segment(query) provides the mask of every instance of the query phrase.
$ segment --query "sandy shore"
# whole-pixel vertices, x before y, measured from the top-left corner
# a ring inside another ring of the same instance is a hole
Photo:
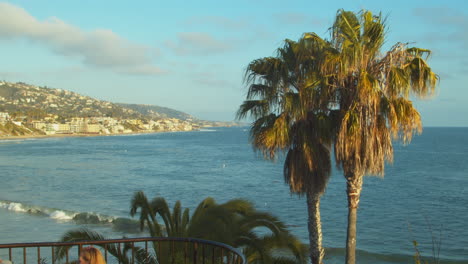
[[[7,140],[29,139],[55,138],[74,137],[87,137],[108,136],[128,135],[145,134],[151,134],[165,132],[180,132],[178,131],[138,131],[140,132],[122,133],[100,134],[63,134],[41,135],[32,135],[10,136],[0,136],[0,141]]]

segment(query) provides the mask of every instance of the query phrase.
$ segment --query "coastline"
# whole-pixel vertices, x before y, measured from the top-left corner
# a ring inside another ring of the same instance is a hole
[[[121,133],[99,134],[62,134],[40,135],[31,135],[9,136],[0,136],[0,142],[3,141],[13,140],[24,139],[36,139],[57,138],[82,137],[90,137],[111,136],[127,135],[148,134],[160,133],[169,132],[190,132],[188,131],[133,131],[135,132],[127,133]],[[189,130],[192,131],[198,131],[196,130]]]

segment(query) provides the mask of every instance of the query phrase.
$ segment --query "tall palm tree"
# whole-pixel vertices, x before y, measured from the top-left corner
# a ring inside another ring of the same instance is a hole
[[[182,211],[180,201],[176,201],[172,214],[164,198],[157,197],[149,201],[143,192],[136,192],[131,202],[131,216],[136,215],[139,211],[141,228],[148,226],[151,236],[187,237],[212,240],[224,243],[237,248],[241,248],[249,263],[305,263],[306,250],[300,241],[289,233],[284,224],[275,217],[268,213],[257,211],[250,201],[235,199],[222,204],[217,204],[213,198],[206,198],[198,205],[193,214],[189,216],[189,209]],[[274,254],[275,248],[287,253],[279,257]],[[161,228],[158,218],[164,222],[165,230]],[[258,229],[268,230],[268,233],[258,233]]]
[[[249,116],[254,119],[250,131],[251,142],[254,148],[261,151],[266,159],[274,160],[281,153],[286,153],[283,173],[285,182],[289,184],[291,192],[306,196],[307,200],[310,249],[310,257],[313,264],[321,264],[324,256],[320,216],[320,197],[324,192],[331,172],[330,157],[330,152],[332,136],[331,129],[332,112],[329,107],[331,94],[327,88],[327,80],[321,75],[320,70],[327,53],[331,50],[330,44],[314,34],[306,33],[299,41],[285,40],[284,46],[278,49],[276,57],[267,57],[255,60],[248,65],[245,76],[245,81],[248,87],[246,99],[239,108],[237,116],[240,120]]]
[[[331,43],[335,51],[329,53],[322,69],[324,74],[329,76],[330,92],[335,95],[336,101],[334,108],[339,112],[335,142],[335,158],[338,166],[342,168],[347,184],[348,208],[348,221],[346,255],[346,263],[355,264],[357,210],[361,193],[364,175],[383,175],[385,162],[393,162],[392,140],[400,140],[408,144],[415,132],[421,133],[422,127],[420,115],[410,100],[410,96],[427,97],[433,94],[438,78],[426,62],[430,54],[429,50],[411,47],[406,43],[398,43],[385,53],[381,53],[382,46],[385,41],[386,29],[385,18],[380,14],[376,15],[364,10],[357,14],[349,11],[339,10],[331,30]]]

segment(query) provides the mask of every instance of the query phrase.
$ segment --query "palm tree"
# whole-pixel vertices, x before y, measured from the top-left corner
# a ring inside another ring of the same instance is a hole
[[[284,224],[271,214],[257,211],[250,201],[235,199],[222,204],[217,204],[213,198],[208,197],[199,204],[191,216],[189,214],[189,209],[182,210],[180,201],[176,201],[172,214],[164,198],[157,197],[149,201],[143,192],[136,192],[131,203],[131,216],[136,215],[139,210],[140,220],[140,226],[142,230],[147,226],[151,236],[187,237],[218,241],[242,249],[248,263],[305,263],[305,248],[299,240],[288,232]],[[274,255],[275,248],[287,253],[280,256]],[[162,219],[165,228],[163,230],[157,219]],[[268,230],[269,232],[258,233],[258,229]]]
[[[295,236],[291,235],[285,226],[280,220],[268,213],[256,210],[251,202],[241,199],[234,199],[222,204],[217,204],[213,198],[206,198],[198,205],[193,214],[189,216],[189,209],[182,210],[180,201],[176,202],[172,212],[164,198],[157,197],[149,201],[143,192],[136,192],[131,200],[130,213],[133,217],[138,214],[141,230],[148,230],[151,237],[186,237],[210,240],[224,243],[242,249],[248,263],[255,264],[306,264],[307,249]],[[140,263],[162,263],[168,263],[174,254],[166,253],[174,251],[177,259],[181,259],[184,252],[184,245],[171,245],[167,243],[157,244],[153,243],[153,252],[159,255],[153,256],[142,249],[125,243],[123,249],[114,245],[107,245],[108,252],[117,258],[120,263],[129,263],[131,259],[128,252],[136,252],[136,260]],[[84,228],[75,230],[71,230],[64,234],[60,241],[64,242],[105,240],[101,234]],[[64,258],[69,247],[59,247],[56,253],[56,259]],[[159,224],[158,220],[164,222]]]
[[[406,43],[398,43],[382,55],[381,49],[385,39],[386,22],[381,14],[376,15],[364,10],[357,14],[349,11],[338,10],[331,32],[331,42],[335,52],[329,52],[321,72],[329,77],[330,93],[335,94],[336,102],[334,106],[339,112],[335,142],[335,158],[338,166],[342,169],[347,182],[348,210],[348,221],[346,255],[346,264],[355,264],[357,210],[361,193],[364,175],[383,175],[385,162],[392,162],[393,158],[392,139],[409,143],[415,132],[421,133],[422,125],[420,116],[410,100],[410,96],[427,97],[433,94],[438,79],[426,62],[430,54],[429,50],[411,47]]]
[[[331,126],[333,116],[329,106],[331,94],[327,88],[327,79],[322,76],[320,70],[331,45],[314,34],[306,33],[299,41],[285,40],[284,46],[278,49],[277,57],[267,57],[255,60],[248,65],[245,76],[245,81],[248,86],[247,98],[240,107],[237,114],[238,120],[249,116],[254,119],[250,131],[251,142],[254,148],[261,151],[266,159],[275,160],[279,152],[286,153],[284,168],[284,180],[290,187],[290,191],[307,197],[308,221],[310,248],[310,257],[313,264],[321,264],[324,256],[324,250],[322,246],[322,237],[320,215],[320,197],[324,192],[331,172],[330,157],[330,151],[332,139]]]

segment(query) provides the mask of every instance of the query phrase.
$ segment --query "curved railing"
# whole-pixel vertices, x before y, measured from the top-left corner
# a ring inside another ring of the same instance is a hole
[[[94,246],[100,249],[107,263],[116,263],[133,264],[133,263],[178,264],[246,264],[245,258],[237,249],[222,243],[207,240],[187,238],[153,237],[145,237],[143,238],[130,238],[93,241],[65,242],[49,242],[27,243],[0,244],[0,259],[9,260],[16,264],[23,263],[53,264],[58,263],[77,263],[78,257],[83,246]]]

